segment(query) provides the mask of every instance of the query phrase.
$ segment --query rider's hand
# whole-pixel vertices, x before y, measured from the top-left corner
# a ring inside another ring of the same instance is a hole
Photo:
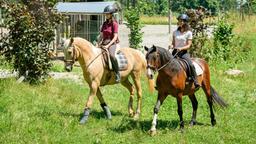
[[[173,48],[178,52],[182,50],[178,48]]]
[[[103,46],[104,49],[108,49],[109,47],[109,45],[107,45]]]

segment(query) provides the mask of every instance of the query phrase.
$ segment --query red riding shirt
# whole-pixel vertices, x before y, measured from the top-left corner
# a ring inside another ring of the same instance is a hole
[[[114,33],[118,33],[118,24],[115,20],[110,22],[108,20],[104,22],[102,26],[101,31],[103,34],[103,41],[108,39],[112,40],[114,36]],[[117,43],[119,42],[118,37],[116,43]]]

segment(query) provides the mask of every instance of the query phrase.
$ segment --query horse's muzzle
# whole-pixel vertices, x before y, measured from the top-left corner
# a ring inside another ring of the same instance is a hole
[[[67,72],[71,72],[73,67],[70,65],[66,66],[65,65],[65,69]]]
[[[149,67],[147,70],[147,76],[149,79],[153,79],[154,76],[152,71]]]
[[[153,79],[153,74],[152,74],[148,76],[149,79]]]

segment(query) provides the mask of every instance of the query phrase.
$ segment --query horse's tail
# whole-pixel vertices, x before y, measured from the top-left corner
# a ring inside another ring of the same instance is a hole
[[[211,86],[211,90],[210,88],[211,92],[211,93],[213,100],[213,102],[218,104],[219,105],[223,108],[225,108],[229,105],[224,101],[224,99],[219,96],[215,89]]]
[[[148,84],[150,93],[153,93],[155,89],[155,86],[154,79],[149,79],[148,77]],[[147,63],[145,57],[146,56],[142,53],[140,53],[141,58],[142,56],[143,64],[143,69],[145,70],[145,74],[146,76]]]
[[[143,65],[143,69],[146,71],[144,72],[145,74],[146,75],[147,64],[145,56],[140,50],[139,52],[139,56],[140,54],[141,59],[143,62],[142,67]],[[148,77],[148,82],[149,90],[152,94],[153,93],[155,88],[154,79],[149,79]]]
[[[150,93],[153,93],[155,88],[154,79],[149,79],[148,77],[148,84]]]
[[[139,54],[141,58],[141,59],[143,62],[143,68],[146,72],[147,61],[146,63],[145,55],[140,51],[139,50]]]

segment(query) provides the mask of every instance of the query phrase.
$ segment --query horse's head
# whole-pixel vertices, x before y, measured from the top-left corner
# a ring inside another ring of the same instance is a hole
[[[153,75],[156,70],[157,72],[160,63],[160,59],[157,47],[153,45],[151,48],[149,48],[145,46],[144,47],[144,48],[147,52],[146,56],[147,64],[147,75],[149,79],[153,79]]]
[[[74,40],[73,38],[69,39],[64,42],[63,48],[64,54],[65,70],[69,72],[72,71],[73,65],[75,63],[76,59],[76,54],[75,45],[73,44]]]

